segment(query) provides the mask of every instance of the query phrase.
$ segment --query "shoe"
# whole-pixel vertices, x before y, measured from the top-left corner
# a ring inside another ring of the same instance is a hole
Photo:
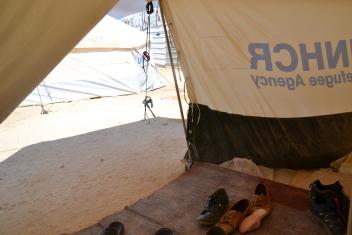
[[[226,189],[220,188],[210,196],[208,198],[206,202],[203,210],[199,216],[197,218],[198,223],[202,225],[207,225],[211,226],[217,223],[224,214],[229,204],[228,196],[225,190]]]
[[[336,208],[335,202],[333,198],[326,197],[325,195],[321,194],[316,194],[310,201],[310,206],[312,214],[319,218],[325,227],[329,234],[334,235],[346,235],[347,231],[347,224],[343,221],[339,215],[340,213]]]
[[[337,193],[341,193],[343,186],[339,183],[341,182],[337,181],[335,183],[327,185],[323,185],[320,181],[321,180],[317,180],[310,184],[310,189],[314,192],[320,193],[324,193],[328,191],[331,191]]]
[[[350,201],[348,197],[343,193],[343,188],[341,184],[337,180],[334,184],[324,185],[319,181],[321,180],[316,180],[310,185],[309,198],[311,200],[312,200],[318,195],[322,195],[320,196],[327,198],[325,199],[332,198],[333,200],[336,208],[339,213],[338,214],[338,215],[343,222],[347,227],[349,210],[350,205]]]
[[[176,234],[173,230],[166,228],[162,228],[158,230],[154,235],[176,235]]]
[[[268,190],[265,184],[261,183],[259,183],[256,187],[254,193],[255,198],[254,198],[249,209],[249,214],[241,223],[239,227],[239,231],[242,233],[246,233],[251,231],[260,227],[261,221],[261,220],[269,214],[272,208]]]
[[[122,235],[124,232],[124,225],[120,222],[114,222],[110,224],[109,225],[102,233],[102,235]]]
[[[258,209],[264,209],[269,212],[270,212],[272,205],[271,207],[271,202],[268,189],[267,188],[265,184],[261,183],[258,183],[256,187],[254,193],[255,198],[254,199],[251,204],[250,210],[250,214]]]
[[[210,229],[207,233],[207,235],[228,235],[235,231],[247,214],[249,209],[250,205],[249,201],[246,199],[242,199],[232,206],[229,211],[228,210],[225,214],[215,226]]]

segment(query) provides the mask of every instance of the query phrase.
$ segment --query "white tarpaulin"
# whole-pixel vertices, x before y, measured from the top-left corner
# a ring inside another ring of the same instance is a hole
[[[108,15],[107,15],[76,45],[74,51],[93,51],[105,49],[116,50],[122,50],[124,49],[129,50],[133,48],[138,48],[144,46],[146,38],[146,34]]]
[[[145,74],[138,61],[137,55],[133,56],[132,52],[128,51],[112,51],[110,52],[71,53],[47,76],[47,77],[21,104],[21,106],[44,104],[62,102],[100,97],[114,96],[130,94],[136,94],[146,89],[151,90],[159,88],[163,86],[161,79],[156,71],[153,67],[149,67],[149,73],[148,82],[146,85]]]
[[[71,53],[66,56],[46,78],[21,104],[21,106],[52,103],[70,101],[83,99],[131,94],[136,94],[146,89],[150,90],[159,88],[163,86],[161,78],[153,67],[148,67],[148,82],[146,83],[145,73],[142,67],[142,59],[135,48],[140,48],[144,46],[145,42],[146,34],[123,23],[109,16],[105,16],[78,44]]]
[[[109,13],[109,15],[113,16],[115,18],[120,19],[126,16],[141,12],[145,11],[146,7],[145,8],[146,2],[145,0],[120,0]],[[154,1],[154,5],[156,5],[158,1]]]

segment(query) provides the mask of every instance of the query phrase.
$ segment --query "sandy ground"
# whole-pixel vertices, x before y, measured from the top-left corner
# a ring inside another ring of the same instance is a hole
[[[71,233],[93,224],[104,217],[118,211],[153,192],[183,173],[185,167],[181,161],[186,151],[186,146],[175,93],[173,86],[169,86],[150,93],[154,101],[154,111],[158,117],[149,123],[143,120],[144,109],[142,104],[143,94],[138,95],[88,100],[50,105],[46,107],[50,112],[46,115],[40,115],[40,107],[31,107],[19,108],[4,122],[0,126],[0,235],[41,235]]]
[[[181,161],[186,151],[185,141],[174,88],[170,85],[149,93],[154,102],[154,111],[158,117],[150,122],[143,120],[144,110],[142,103],[145,94],[88,100],[66,103],[48,105],[49,115],[40,115],[40,107],[31,107],[19,108],[4,122],[0,126],[0,235],[34,235],[69,234],[96,223],[104,217],[115,213],[160,188],[184,172],[184,166]],[[283,183],[307,189],[315,179],[321,179],[323,183],[332,183],[338,180],[345,186],[345,192],[350,195],[352,191],[352,175],[333,171],[329,169],[304,170],[274,169],[259,167],[260,176]],[[234,167],[234,163],[229,162],[228,168],[249,173],[246,165]],[[166,77],[170,80],[170,72],[164,70]]]

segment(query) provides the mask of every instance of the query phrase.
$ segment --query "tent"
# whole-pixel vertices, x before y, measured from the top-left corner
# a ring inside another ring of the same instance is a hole
[[[145,11],[145,1],[143,0],[131,0],[133,1],[127,0],[118,0],[117,4],[113,7],[109,13],[109,14],[115,18],[120,19],[126,16],[133,15],[131,14],[139,13]]]
[[[187,140],[191,148],[191,155],[195,160],[219,163],[237,156],[251,158],[257,163],[273,167],[288,167],[295,168],[322,167],[352,150],[352,74],[350,70],[352,45],[350,27],[352,3],[348,1],[297,1],[283,2],[275,0],[265,1],[241,1],[227,0],[215,1],[163,0],[160,5],[164,8],[168,25],[179,52],[180,60],[187,82],[188,95],[191,101],[187,126]],[[116,4],[116,0],[97,1],[93,0],[61,1],[38,0],[29,2],[24,0],[12,1],[2,1],[0,33],[1,38],[0,71],[0,121],[4,120],[32,89],[37,86],[40,82],[97,22]]]
[[[187,81],[188,94],[192,102],[190,116],[188,120],[188,140],[195,150],[193,155],[200,160],[215,163],[220,163],[238,156],[253,159],[256,163],[272,167],[306,168],[313,167],[326,167],[333,161],[352,151],[352,105],[350,101],[352,96],[351,49],[352,43],[347,24],[347,12],[352,8],[352,4],[342,1],[338,4],[334,2],[299,1],[280,4],[275,1],[253,1],[249,2],[225,0],[221,1],[181,1],[163,1],[169,26],[180,55],[180,59]],[[339,13],[339,17],[323,17],[333,10]],[[285,14],[288,12],[295,12],[298,14]]]
[[[201,161],[219,163],[237,156],[248,157],[261,164],[274,167],[322,167],[352,150],[351,134],[352,130],[352,121],[351,114],[352,74],[349,70],[352,44],[346,25],[348,21],[348,11],[352,5],[343,1],[339,5],[332,2],[320,3],[318,12],[313,1],[278,4],[274,1],[263,3],[256,1],[249,3],[226,0],[219,2],[208,1],[204,2],[180,0],[181,1],[163,1],[166,18],[180,55],[180,59],[187,82],[188,92],[191,102],[188,123],[187,139],[193,150],[191,155]],[[6,1],[0,18],[2,22],[0,29],[2,39],[0,61],[1,84],[0,89],[0,120],[3,121],[7,116],[22,100],[57,64],[88,31],[117,3],[112,0],[99,4],[88,0],[82,5],[78,0],[67,5],[59,2],[39,0],[30,4],[24,1]],[[322,17],[333,9],[340,12],[341,17],[330,19]],[[297,9],[301,17],[297,18],[283,13]],[[94,40],[79,43],[84,47],[90,47]],[[312,28],[317,32],[313,34],[309,33]]]
[[[194,150],[192,155],[202,161],[219,163],[237,156],[249,157],[257,163],[278,167],[319,167],[324,166],[352,150],[351,134],[352,130],[351,115],[352,105],[350,99],[352,87],[350,71],[351,44],[346,26],[350,4],[343,1],[339,5],[331,2],[320,3],[318,13],[314,1],[281,4],[252,2],[247,3],[225,0],[218,2],[179,1],[164,1],[166,15],[169,27],[179,51],[181,64],[187,81],[188,93],[192,103],[190,107],[193,118],[189,118],[187,139]],[[0,27],[2,39],[0,60],[1,64],[0,115],[1,122],[22,100],[57,64],[78,42],[114,5],[116,1],[104,1],[104,5],[88,1],[82,5],[79,1],[67,5],[62,3],[40,0],[31,4],[21,1],[12,2],[6,1],[0,18],[3,22]],[[326,19],[322,16],[329,13],[332,9],[347,13],[333,19]],[[293,9],[299,11],[300,18],[282,13]],[[309,33],[312,28],[317,32],[313,34]],[[196,124],[189,121],[197,120]]]
[[[52,103],[100,97],[135,94],[145,90],[150,90],[159,88],[163,85],[154,67],[148,68],[148,81],[146,82],[145,72],[142,67],[142,59],[138,49],[144,49],[146,34],[131,27],[107,15],[101,20],[49,74],[43,81],[19,106],[23,106]]]

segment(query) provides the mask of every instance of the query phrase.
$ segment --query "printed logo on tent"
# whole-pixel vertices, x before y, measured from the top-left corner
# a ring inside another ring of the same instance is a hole
[[[352,83],[352,73],[346,69],[350,67],[350,60],[349,55],[352,55],[352,40],[339,40],[336,44],[330,41],[322,42],[316,42],[311,45],[303,43],[296,45],[292,45],[285,43],[280,43],[273,45],[266,43],[249,43],[248,50],[250,57],[250,69],[258,72],[258,74],[251,73],[250,77],[258,89],[269,87],[286,88],[292,91],[301,87],[312,86],[310,87],[320,86],[330,88],[343,84]],[[259,73],[261,71],[272,72],[272,76],[264,75]],[[311,75],[311,71],[317,71],[315,75]],[[294,77],[291,73],[295,73]]]

